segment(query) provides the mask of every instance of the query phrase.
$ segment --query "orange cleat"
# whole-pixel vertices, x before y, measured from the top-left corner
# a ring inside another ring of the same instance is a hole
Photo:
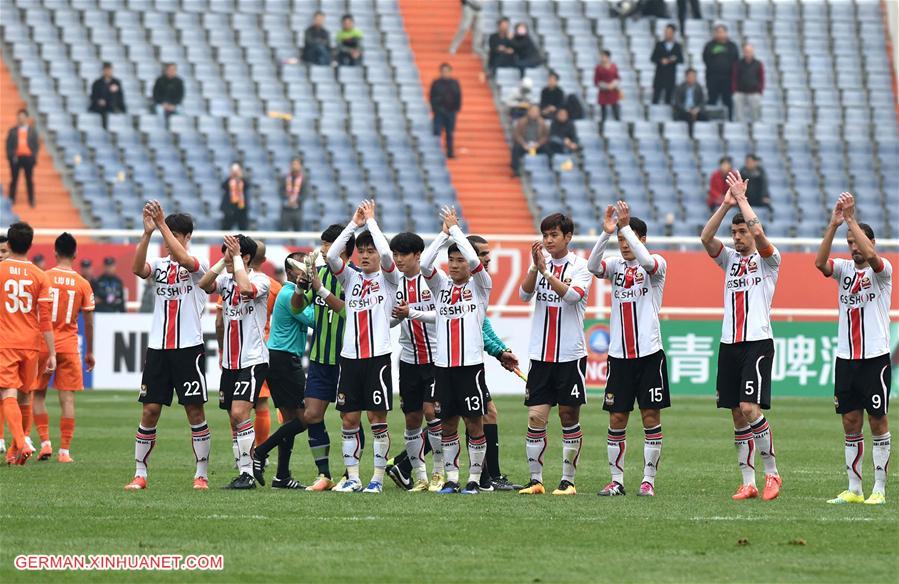
[[[193,490],[208,490],[208,482],[206,477],[196,477],[193,482]]]
[[[21,466],[26,464],[30,457],[36,452],[35,449],[31,448],[26,444],[26,447],[22,450],[17,452],[14,463]]]
[[[48,442],[44,442],[41,447],[38,457],[38,461],[45,461],[50,459],[52,455],[53,450],[51,444]]]
[[[782,483],[782,479],[777,475],[768,474],[765,478],[765,485],[762,498],[767,501],[772,500],[778,497]]]
[[[733,500],[742,500],[756,498],[758,497],[758,489],[753,485],[741,485],[736,492],[732,497]]]
[[[135,476],[130,483],[124,486],[125,490],[142,490],[147,489],[147,478],[139,476]]]
[[[66,454],[60,453],[59,452],[57,459],[58,463],[71,463],[75,462],[73,458],[67,453]]]

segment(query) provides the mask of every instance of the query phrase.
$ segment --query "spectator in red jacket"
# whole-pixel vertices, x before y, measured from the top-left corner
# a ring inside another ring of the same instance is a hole
[[[725,156],[720,159],[718,169],[711,174],[707,202],[708,209],[713,212],[721,205],[723,201],[728,188],[725,179],[732,170],[732,162],[731,158]]]
[[[594,85],[599,89],[598,98],[598,103],[601,108],[601,121],[605,122],[607,118],[607,111],[610,107],[615,121],[620,120],[620,107],[619,102],[621,98],[621,92],[619,88],[620,78],[617,67],[611,60],[611,53],[607,50],[601,51],[601,59],[594,72]]]
[[[734,96],[735,113],[738,121],[756,122],[761,120],[761,100],[765,84],[765,72],[763,63],[754,58],[754,47],[747,42],[743,47],[743,57],[734,64],[732,78],[732,89]]]

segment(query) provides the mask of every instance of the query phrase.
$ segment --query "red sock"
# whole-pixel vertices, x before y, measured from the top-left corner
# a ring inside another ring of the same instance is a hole
[[[271,422],[269,409],[266,406],[265,408],[256,410],[254,425],[256,444],[261,444],[266,441],[270,433]]]
[[[61,436],[60,449],[64,450],[68,450],[74,433],[75,425],[75,418],[60,417],[60,428]]]
[[[50,440],[49,431],[49,416],[46,412],[42,414],[34,414],[33,418],[42,443]]]
[[[22,425],[21,413],[17,399],[13,397],[9,397],[2,400],[2,405],[6,419],[14,438],[14,444],[16,448],[21,450],[25,448],[25,436]]]
[[[23,434],[28,437],[32,428],[33,417],[32,414],[32,406],[30,402],[30,396],[29,398],[29,403],[25,404],[19,404],[22,422]]]

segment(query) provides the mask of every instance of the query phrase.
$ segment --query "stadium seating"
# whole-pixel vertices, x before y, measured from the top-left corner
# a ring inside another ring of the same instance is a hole
[[[540,214],[559,209],[570,211],[585,230],[600,229],[601,212],[610,198],[625,197],[656,234],[695,235],[707,218],[705,203],[709,175],[725,153],[739,166],[748,152],[757,152],[768,174],[774,210],[768,231],[781,236],[818,236],[838,193],[852,190],[859,199],[862,217],[873,225],[879,236],[899,237],[899,178],[891,171],[899,157],[895,103],[879,1],[871,0],[704,0],[702,4],[705,20],[686,21],[685,58],[704,84],[703,48],[716,21],[726,23],[735,42],[751,41],[766,69],[766,89],[763,101],[763,123],[697,123],[694,140],[689,138],[684,122],[672,122],[670,107],[650,104],[654,66],[649,56],[667,21],[646,19],[624,21],[610,16],[608,0],[536,2],[504,0],[486,4],[481,24],[488,34],[500,15],[528,23],[546,57],[546,66],[528,71],[538,93],[551,67],[560,74],[563,89],[579,94],[588,105],[597,103],[592,75],[601,49],[610,50],[622,76],[622,122],[609,122],[600,130],[596,116],[576,123],[583,148],[582,163],[567,172],[541,156],[525,160],[528,195]],[[499,69],[494,85],[497,98],[507,95],[520,80],[517,69]],[[669,13],[676,15],[676,3],[668,0]]]
[[[303,204],[303,227],[310,230],[348,219],[353,203],[370,194],[377,198],[384,231],[411,229],[427,232],[437,231],[436,207],[456,201],[440,146],[431,132],[427,104],[394,0],[82,0],[1,0],[2,36],[13,68],[24,82],[23,92],[33,96],[42,123],[70,175],[91,222],[97,227],[139,227],[141,202],[159,197],[170,210],[180,209],[196,215],[200,228],[219,228],[221,185],[233,160],[243,162],[251,189],[251,223],[258,229],[277,229],[280,212],[281,179],[295,154],[303,156],[311,189]],[[364,35],[364,65],[345,69],[297,64],[304,32],[317,8],[327,13],[330,33],[337,31],[342,12],[351,12]],[[100,116],[88,112],[90,83],[98,77],[103,60],[111,62],[122,82],[129,113],[110,117],[107,131],[102,128]],[[149,107],[152,85],[164,62],[176,62],[187,92],[180,114],[172,117],[169,131]],[[269,111],[292,114],[291,121],[268,116]]]

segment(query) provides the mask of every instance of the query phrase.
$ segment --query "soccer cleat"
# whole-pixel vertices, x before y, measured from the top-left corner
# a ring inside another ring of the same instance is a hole
[[[762,498],[767,501],[772,500],[778,497],[782,483],[782,479],[777,475],[769,474],[765,476],[765,485]]]
[[[864,504],[869,505],[885,505],[885,497],[884,493],[880,492],[873,492],[868,499],[864,501]]]
[[[545,489],[543,484],[539,481],[533,478],[528,484],[528,485],[518,491],[519,494],[530,495],[541,494],[545,494]]]
[[[759,494],[757,489],[755,485],[741,485],[736,492],[732,497],[733,500],[742,500],[754,498],[757,498]]]
[[[845,490],[832,499],[827,500],[827,503],[836,505],[853,504],[864,503],[865,499],[862,494],[858,494],[848,490]]]
[[[358,492],[362,491],[363,487],[361,483],[358,479],[345,479],[331,490],[337,492],[345,493]]]
[[[424,479],[418,479],[415,483],[410,490],[410,492],[427,492],[430,486],[428,481]]]
[[[208,481],[206,477],[196,477],[193,482],[193,490],[208,490]]]
[[[348,479],[346,475],[343,475],[332,488],[331,490],[337,491],[341,488],[342,488]]]
[[[386,473],[398,487],[404,490],[410,490],[413,485],[413,481],[411,477],[404,474],[401,468],[397,465],[387,467]]]
[[[62,463],[71,463],[75,462],[71,455],[67,453],[59,453],[57,456],[57,462]]]
[[[276,477],[272,481],[271,487],[277,489],[291,489],[302,490],[307,488],[298,481],[291,477],[284,478],[280,478]]]
[[[306,488],[307,491],[318,492],[328,491],[334,488],[335,484],[331,479],[323,474],[319,474],[314,483]]]
[[[124,490],[142,490],[147,489],[147,477],[135,476],[132,481],[125,485]]]
[[[14,464],[21,466],[25,464],[36,451],[34,448],[31,448],[26,445],[24,449],[16,453]]]
[[[641,483],[637,496],[646,497],[654,497],[655,493],[654,492],[654,486],[650,483],[645,481]]]
[[[0,439],[0,453],[5,453],[7,450],[5,439]]]
[[[480,483],[473,481],[469,481],[466,485],[464,489],[460,490],[461,494],[468,495],[474,495],[478,494],[481,490]]]
[[[365,488],[362,492],[365,493],[379,494],[383,492],[383,483],[372,480]]]
[[[266,458],[257,458],[254,451],[252,462],[252,472],[253,476],[258,483],[263,486],[265,485],[264,474],[266,463]]]
[[[438,494],[458,494],[460,491],[460,487],[458,483],[452,481],[448,481],[444,483],[444,486],[438,492]]]
[[[6,461],[9,466],[15,464],[16,454],[17,456],[17,450],[14,444],[10,446],[10,447],[6,453]]]
[[[559,485],[560,486],[551,493],[554,495],[575,495],[577,494],[575,486],[573,483],[567,480],[562,480]]]
[[[508,478],[504,475],[500,475],[500,476],[492,479],[492,485],[495,491],[515,491],[523,489],[525,487],[522,485],[517,485],[508,480]]]
[[[256,488],[256,481],[252,475],[248,473],[242,473],[227,485],[223,487],[224,489],[235,490],[247,490]]]
[[[431,492],[439,492],[443,489],[445,482],[445,475],[439,472],[434,472],[431,477],[428,490]]]
[[[616,481],[612,481],[603,488],[597,495],[605,497],[608,496],[622,496],[627,495],[625,491],[624,486]]]
[[[45,461],[50,459],[53,452],[51,444],[48,440],[42,443],[38,458],[39,461]]]

